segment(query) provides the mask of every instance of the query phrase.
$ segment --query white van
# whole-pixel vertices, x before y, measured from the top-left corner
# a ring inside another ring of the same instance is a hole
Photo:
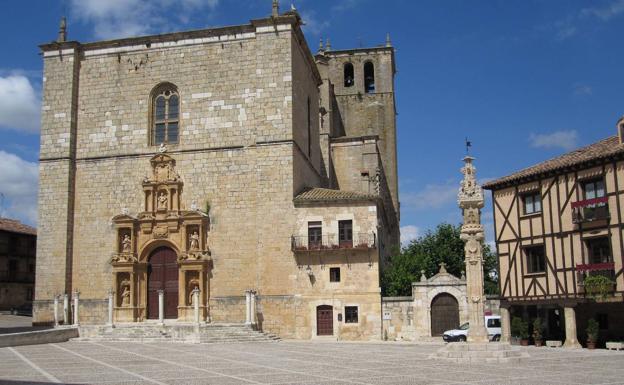
[[[485,323],[488,334],[489,339],[492,341],[499,341],[501,334],[501,323],[500,316],[494,315],[485,316]],[[466,341],[469,327],[469,322],[463,324],[457,329],[445,331],[443,335],[443,340],[446,342],[453,342],[457,341],[464,342]]]

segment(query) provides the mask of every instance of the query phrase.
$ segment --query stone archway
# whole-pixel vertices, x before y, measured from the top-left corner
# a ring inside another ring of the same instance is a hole
[[[448,293],[441,293],[434,297],[431,303],[431,336],[440,336],[447,330],[454,329],[459,326],[459,305],[454,296]]]
[[[163,290],[164,298],[164,318],[169,319],[178,319],[179,279],[179,272],[176,253],[172,248],[162,246],[155,249],[150,255],[148,260],[147,293],[148,298],[147,303],[147,314],[149,319],[159,319],[159,291]]]

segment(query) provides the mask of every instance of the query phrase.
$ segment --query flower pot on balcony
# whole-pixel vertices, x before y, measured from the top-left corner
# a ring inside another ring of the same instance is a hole
[[[541,347],[542,345],[542,341],[541,339],[538,339],[534,340],[534,342],[536,347]]]
[[[528,346],[529,344],[529,340],[527,339],[521,339],[520,341],[520,345],[523,346]]]
[[[594,350],[596,347],[596,343],[594,342],[587,341],[587,349],[592,350]]]

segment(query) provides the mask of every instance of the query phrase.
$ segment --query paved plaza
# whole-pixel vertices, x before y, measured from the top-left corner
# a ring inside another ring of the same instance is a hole
[[[552,349],[528,347],[533,358],[519,364],[493,364],[463,365],[426,359],[429,353],[440,346],[393,343],[335,343],[289,342],[236,344],[116,343],[73,342],[0,349],[0,384],[70,383],[75,384],[195,384],[199,385],[262,384],[532,384],[624,384],[624,352]]]

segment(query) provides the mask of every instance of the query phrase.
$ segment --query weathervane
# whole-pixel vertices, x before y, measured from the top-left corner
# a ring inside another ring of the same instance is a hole
[[[468,140],[468,137],[466,137],[465,140],[466,151],[466,155],[469,155],[470,147],[472,147],[472,145],[471,141]]]

